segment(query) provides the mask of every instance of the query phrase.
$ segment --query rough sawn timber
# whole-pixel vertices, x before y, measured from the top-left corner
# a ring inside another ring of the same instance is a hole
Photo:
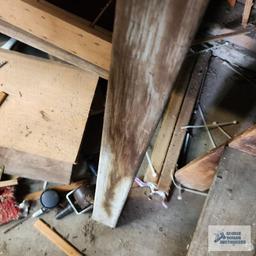
[[[94,219],[111,227],[115,227],[126,200],[135,176],[144,156],[150,140],[161,116],[170,94],[173,85],[183,60],[197,28],[201,17],[205,10],[208,1],[202,0],[183,0],[179,1],[159,0],[118,0],[116,7],[116,16],[113,40],[112,62],[108,89],[103,134],[95,201],[93,216]]]
[[[102,77],[107,78],[110,66],[111,48],[111,38],[103,33],[92,28],[85,22],[78,18],[53,6],[41,1],[31,0],[0,0],[0,32],[41,50],[81,68],[98,73]]]

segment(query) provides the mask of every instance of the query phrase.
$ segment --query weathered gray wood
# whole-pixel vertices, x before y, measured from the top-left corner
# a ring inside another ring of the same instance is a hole
[[[203,208],[200,218],[189,249],[188,256],[203,256],[208,255],[221,256],[228,255],[227,252],[208,252],[208,225],[252,225],[252,231],[254,228],[255,224],[256,203],[255,205],[256,193],[256,157],[232,148],[227,147],[224,152],[219,165],[218,171]],[[255,255],[255,251],[253,252],[239,253],[233,255]],[[256,239],[255,229],[252,233],[252,242]]]
[[[169,96],[172,87],[186,53],[208,1],[202,0],[182,0],[178,1],[160,0],[117,0],[116,16],[113,40],[112,63],[107,99],[99,169],[93,218],[111,227],[115,227],[128,194],[149,142],[160,118]]]

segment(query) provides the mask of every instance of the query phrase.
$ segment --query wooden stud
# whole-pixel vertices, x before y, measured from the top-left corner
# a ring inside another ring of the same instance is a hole
[[[208,2],[204,0],[182,0],[178,1],[160,0],[117,0],[116,16],[113,40],[112,62],[107,97],[101,150],[93,215],[94,219],[111,227],[115,227],[124,205],[136,174],[144,156],[150,140],[161,116],[180,68],[197,27]]]
[[[199,58],[195,66],[182,106],[175,128],[171,142],[169,146],[168,150],[163,167],[161,175],[158,182],[158,188],[159,190],[168,194],[172,183],[172,175],[176,169],[176,167],[186,134],[186,130],[180,128],[188,124],[191,118],[197,98],[207,72],[209,63],[211,57],[211,53],[207,53],[207,54],[199,56]]]
[[[39,219],[34,223],[34,227],[39,231],[48,239],[53,243],[62,251],[67,255],[70,256],[81,256],[82,254],[75,248],[69,243],[65,240],[58,234],[54,231],[46,224],[41,220]]]
[[[151,156],[151,160],[154,168],[157,174],[157,176],[153,174],[151,168],[147,168],[146,175],[145,173],[144,181],[153,183],[157,184],[159,178],[161,173],[164,162],[168,149],[180,111],[192,70],[194,65],[195,59],[193,58],[189,58],[184,62],[174,86],[174,88],[171,94],[169,102],[165,111],[161,125],[159,130],[157,136],[153,149]]]

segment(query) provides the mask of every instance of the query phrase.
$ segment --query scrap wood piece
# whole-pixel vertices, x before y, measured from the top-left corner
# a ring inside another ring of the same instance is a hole
[[[172,175],[176,167],[182,147],[184,139],[186,134],[186,130],[180,128],[188,124],[191,118],[198,96],[201,87],[206,75],[208,68],[209,62],[211,57],[211,53],[206,53],[208,54],[201,55],[198,60],[193,71],[185,97],[182,106],[175,128],[168,150],[163,167],[161,175],[158,182],[158,187],[159,191],[166,192],[164,193],[168,194],[172,183]]]
[[[242,19],[242,26],[245,27],[247,26],[249,19],[250,15],[253,5],[253,0],[246,0],[245,3],[243,14]]]
[[[180,183],[186,187],[202,191],[209,189],[211,185],[216,172],[217,166],[218,166],[220,157],[224,149],[224,146],[228,145],[230,147],[235,148],[239,150],[256,156],[256,125],[252,126],[239,134],[235,136],[224,144],[218,147],[203,155],[198,157],[180,169],[175,173],[175,177]]]
[[[231,247],[238,250],[236,255],[242,255],[255,256],[255,248],[248,242],[255,241],[256,237],[254,229],[256,206],[255,202],[256,194],[255,183],[256,185],[256,174],[255,170],[256,164],[256,157],[232,148],[226,147],[220,161],[213,185],[211,187],[204,205],[191,242],[187,256],[212,255],[224,256],[228,255],[226,245],[228,240],[222,240],[224,243],[218,243],[214,242],[215,236],[215,230],[209,233],[209,226],[216,225],[239,225],[239,229],[233,226],[232,232],[242,231],[240,228],[244,225],[249,225],[252,229],[252,233],[248,232],[249,240],[246,239],[244,246],[245,251],[241,251],[241,247],[242,243],[239,244],[240,249],[236,247],[238,244],[232,244]],[[214,245],[222,251],[215,251],[211,252],[209,245]],[[242,237],[246,234],[242,232]]]
[[[87,182],[84,180],[82,181],[80,181],[69,184],[53,186],[48,187],[48,189],[52,189],[61,192],[67,192],[73,190],[77,188]],[[43,191],[35,191],[37,192],[33,192],[26,195],[24,199],[30,201],[34,201],[39,199]]]
[[[82,254],[72,245],[68,242],[65,240],[58,234],[45,223],[40,219],[34,223],[34,227],[39,231],[48,239],[53,243],[68,256],[81,256]]]
[[[211,185],[216,172],[216,169],[218,165],[221,156],[224,150],[224,146],[220,146],[220,147],[215,148],[206,154],[195,159],[176,172],[175,177],[179,183],[188,188],[195,189],[195,190],[204,191],[209,189]]]
[[[49,158],[43,157],[29,153],[25,153],[25,152],[3,147],[0,147],[0,162],[4,164],[5,168],[5,174],[15,175],[21,177],[45,181],[53,182],[65,184],[70,183],[70,179],[73,165],[73,163],[68,163],[63,161],[59,161]]]
[[[11,186],[8,187],[0,188],[0,225],[3,224],[10,222],[10,221],[19,219],[20,214],[20,210],[16,202],[14,195],[14,187],[9,187]]]
[[[157,184],[159,178],[162,170],[163,165],[166,155],[174,130],[177,119],[179,115],[182,104],[187,88],[191,73],[195,63],[195,58],[189,58],[184,61],[176,81],[163,117],[163,119],[154,144],[153,149],[151,156],[151,160],[157,176],[153,174],[151,168],[148,167],[144,177],[144,181],[153,183]]]
[[[116,18],[113,39],[112,62],[107,97],[98,174],[93,215],[94,219],[111,227],[115,227],[120,215],[137,172],[142,161],[154,131],[158,123],[168,99],[179,70],[184,59],[200,20],[208,3],[206,0],[182,0],[178,1],[160,0],[137,0],[133,1],[120,0],[116,1]]]
[[[10,179],[12,180],[0,181],[0,188],[9,186],[13,186],[18,185],[18,180],[16,179]]]
[[[3,102],[4,102],[8,95],[8,94],[2,91],[0,91],[0,106],[1,106]]]

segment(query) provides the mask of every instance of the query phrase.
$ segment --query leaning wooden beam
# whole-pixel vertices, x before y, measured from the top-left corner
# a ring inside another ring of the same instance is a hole
[[[246,130],[240,134],[236,136],[226,143],[195,159],[180,169],[176,172],[175,177],[179,183],[189,188],[190,188],[202,191],[209,189],[215,176],[219,161],[224,149],[224,145],[230,145],[228,146],[239,150],[256,156],[256,146],[255,142],[256,138],[256,124]]]
[[[199,56],[199,58],[195,66],[182,106],[175,128],[168,150],[160,177],[158,183],[158,188],[159,190],[168,194],[172,183],[172,174],[174,173],[180,154],[186,134],[186,130],[180,128],[188,124],[191,118],[198,96],[201,87],[204,81],[208,68],[209,62],[211,57],[211,53],[207,53],[207,54]]]
[[[182,104],[186,91],[192,70],[194,66],[195,58],[188,58],[183,64],[176,81],[168,104],[164,114],[162,122],[155,141],[151,157],[151,160],[154,168],[157,175],[153,175],[151,168],[147,169],[144,179],[144,181],[153,183],[157,184],[159,178],[162,170],[163,165],[168,149],[174,130],[177,119],[179,115]]]
[[[109,38],[101,33],[96,31],[89,26],[74,17],[70,18],[70,15],[51,6],[34,0],[29,0],[25,1],[19,0],[7,0],[1,1],[0,16],[0,32],[12,37],[70,63],[86,70],[97,72],[102,77],[107,78],[110,66],[111,47],[111,43]]]
[[[172,87],[189,46],[208,1],[202,0],[184,0],[180,1],[158,0],[117,0],[116,15],[113,43],[112,63],[107,98],[100,160],[97,182],[95,203],[93,215],[94,219],[111,227],[115,227],[126,200],[135,176],[145,154],[147,147],[167,102]]]
[[[231,251],[236,249],[239,251],[237,255],[255,255],[255,250],[252,244],[248,243],[250,240],[255,241],[256,237],[255,232],[250,233],[250,228],[254,226],[255,220],[256,204],[255,206],[256,191],[255,187],[256,181],[256,174],[255,170],[256,162],[256,157],[242,152],[238,150],[227,147],[224,152],[219,165],[218,171],[205,203],[189,248],[187,256],[208,255],[228,255],[227,251],[228,241],[230,240],[215,241],[216,236],[215,232],[219,231],[223,228],[217,227],[219,230],[213,230],[211,226],[214,225],[228,225],[224,229],[231,225],[240,225],[239,228],[244,228],[244,225],[248,225],[247,228],[249,229],[248,240],[246,239],[245,244],[240,244],[238,249],[236,244],[231,244]],[[237,227],[232,226],[233,230],[225,230],[234,232],[242,230],[237,230]],[[213,251],[215,248],[221,251]],[[244,236],[245,232],[241,235]]]

